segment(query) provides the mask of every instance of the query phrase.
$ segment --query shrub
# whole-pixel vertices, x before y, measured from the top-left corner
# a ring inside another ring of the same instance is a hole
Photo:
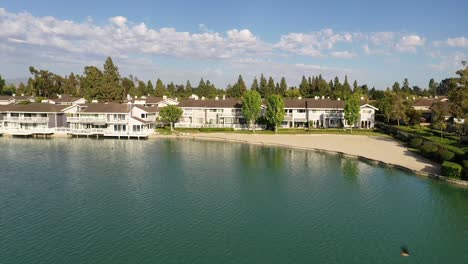
[[[437,155],[438,155],[439,161],[443,162],[444,161],[449,161],[453,159],[455,155],[456,154],[448,150],[443,148],[439,148]]]
[[[467,180],[468,180],[468,160],[464,160],[466,161],[463,161],[463,172],[462,179]]]
[[[424,154],[422,155],[429,158],[434,157],[434,156],[438,149],[437,146],[429,142],[427,142],[420,146],[421,153]]]
[[[460,179],[461,178],[462,166],[456,163],[451,162],[447,161],[445,161],[442,163],[441,172],[443,176],[446,176],[452,178],[456,178]]]
[[[416,148],[422,145],[423,141],[421,138],[413,138],[410,143],[411,147]]]
[[[230,132],[235,130],[232,128],[200,128],[199,131],[202,132]]]

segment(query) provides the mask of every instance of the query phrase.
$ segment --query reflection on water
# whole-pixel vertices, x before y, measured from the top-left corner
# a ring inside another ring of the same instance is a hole
[[[0,244],[0,263],[252,263],[402,263],[409,260],[419,263],[464,263],[468,256],[468,193],[467,189],[459,188],[392,169],[373,166],[356,160],[307,151],[238,144],[184,140],[143,141],[74,139],[37,140],[0,138]],[[411,249],[412,256],[403,261],[399,254],[399,247],[404,244]]]

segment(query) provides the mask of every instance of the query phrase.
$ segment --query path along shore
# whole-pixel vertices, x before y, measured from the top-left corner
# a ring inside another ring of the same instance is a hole
[[[215,133],[192,133],[174,137],[176,138],[185,138],[203,140],[212,140],[228,142],[237,142],[261,145],[288,147],[300,149],[322,151],[356,157],[399,168],[416,173],[420,175],[438,177],[440,173],[440,166],[437,164],[419,156],[409,150],[393,139],[385,137],[360,135],[341,135],[325,134],[303,135],[299,134],[295,135],[277,135],[255,134]],[[156,136],[156,138],[163,138],[167,136]]]

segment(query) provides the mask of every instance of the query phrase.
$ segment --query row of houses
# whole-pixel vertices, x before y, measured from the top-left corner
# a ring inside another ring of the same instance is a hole
[[[240,100],[225,97],[212,99],[196,98],[178,101],[174,98],[145,96],[138,98],[128,98],[127,103],[102,103],[96,102],[88,103],[82,98],[64,96],[54,99],[49,99],[39,103],[0,105],[0,132],[14,135],[48,135],[59,133],[80,136],[127,137],[147,137],[154,132],[154,127],[158,119],[159,110],[163,107],[170,105],[176,105],[183,110],[183,115],[175,126],[187,128],[215,127],[222,128],[248,129],[242,113],[242,104]],[[282,127],[287,128],[307,127],[320,128],[333,128],[349,126],[344,119],[344,101],[316,97],[307,99],[285,99],[285,117]],[[374,119],[377,108],[363,102],[360,111],[360,119],[356,126],[360,128],[373,128],[375,123]],[[262,106],[263,112],[266,107]]]

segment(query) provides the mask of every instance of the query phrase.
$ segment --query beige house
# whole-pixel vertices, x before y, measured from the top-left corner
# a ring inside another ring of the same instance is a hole
[[[86,100],[84,98],[80,97],[75,97],[67,95],[58,95],[58,98],[52,99],[48,99],[48,102],[51,104],[64,105],[70,105],[85,104],[86,102]]]

